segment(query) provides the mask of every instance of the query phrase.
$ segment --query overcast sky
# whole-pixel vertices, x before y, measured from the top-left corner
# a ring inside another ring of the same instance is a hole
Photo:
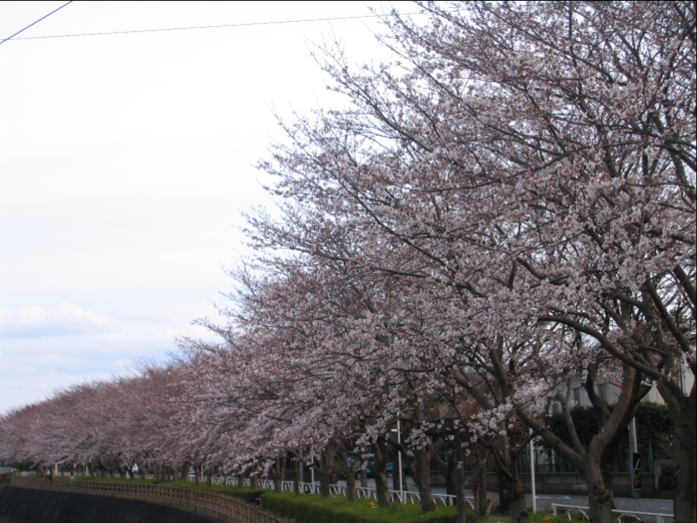
[[[162,361],[176,348],[177,336],[206,336],[191,320],[218,315],[213,304],[225,302],[218,292],[231,290],[232,283],[223,271],[244,256],[241,210],[271,203],[260,187],[264,175],[253,167],[274,140],[284,139],[272,112],[290,118],[293,110],[304,114],[317,107],[338,107],[342,101],[324,88],[326,78],[309,54],[313,43],[339,38],[354,62],[365,62],[384,56],[372,34],[381,30],[375,18],[43,39],[30,39],[42,36],[330,18],[369,15],[368,4],[383,10],[395,5],[403,12],[415,11],[414,5],[341,2],[74,2],[0,47],[0,413],[43,399],[60,387],[127,373],[139,359]],[[0,41],[65,3],[59,2],[0,2]]]

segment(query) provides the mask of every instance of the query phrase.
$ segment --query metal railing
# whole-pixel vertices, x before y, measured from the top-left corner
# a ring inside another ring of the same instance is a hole
[[[408,504],[419,504],[421,500],[420,493],[411,491],[401,491],[389,490],[390,501]],[[251,487],[250,478],[230,477],[213,477],[212,484],[217,485],[244,487]],[[373,488],[356,486],[356,497],[377,500],[377,489]],[[444,494],[433,494],[435,503],[444,506],[451,506],[456,504],[456,496]],[[320,494],[320,484],[300,482],[299,489],[301,493],[310,494]],[[329,487],[330,495],[341,495],[346,496],[348,486],[332,483]],[[274,489],[274,481],[266,478],[260,478],[257,482],[259,488]],[[281,491],[294,491],[294,481],[283,481]],[[472,510],[474,507],[473,498],[468,496],[464,498]],[[188,481],[195,481],[195,475],[189,474]],[[208,481],[208,477],[202,476],[199,481]]]
[[[654,523],[667,523],[664,518],[669,518],[672,522],[673,514],[636,511],[620,509],[613,509],[612,513],[616,515],[618,520],[622,523],[644,522],[643,516],[649,518]],[[557,509],[560,508],[565,509],[567,517],[570,521],[573,517],[578,519],[582,518],[588,520],[588,513],[589,507],[583,506],[551,503],[554,516],[558,516]]]
[[[11,481],[12,486],[45,490],[83,493],[88,494],[141,500],[162,503],[206,514],[230,523],[297,523],[296,520],[275,514],[267,510],[238,498],[222,494],[193,489],[152,484],[119,482],[85,481],[74,480],[70,481],[13,477]]]

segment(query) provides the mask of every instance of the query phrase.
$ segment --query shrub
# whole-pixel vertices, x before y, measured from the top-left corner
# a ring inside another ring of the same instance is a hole
[[[334,496],[325,498],[315,495],[308,495],[296,496],[291,492],[276,493],[267,492],[261,496],[263,507],[273,511],[311,523],[453,523],[456,519],[456,507],[440,507],[435,512],[422,513],[419,505],[407,505],[399,503],[394,503],[388,508],[379,508],[374,500],[360,499],[349,503],[343,496]]]
[[[537,512],[529,516],[528,523],[548,523],[551,519],[551,523],[589,523],[586,521],[580,521],[575,519],[571,520],[565,515],[559,514],[555,517],[549,512]]]

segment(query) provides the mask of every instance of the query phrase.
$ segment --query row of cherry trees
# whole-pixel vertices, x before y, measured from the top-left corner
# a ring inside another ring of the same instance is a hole
[[[654,384],[672,413],[679,464],[675,493],[675,521],[695,521],[696,395],[679,382],[683,365],[695,375],[695,11],[690,2],[522,3],[422,4],[431,21],[421,25],[395,15],[385,20],[390,33],[380,41],[396,53],[392,64],[352,67],[337,45],[317,52],[335,88],[352,104],[348,109],[316,113],[285,126],[289,139],[259,166],[277,179],[269,191],[280,202],[277,211],[250,214],[248,235],[257,255],[231,272],[240,290],[221,312],[225,322],[201,321],[220,338],[218,344],[185,339],[183,361],[145,370],[137,377],[75,388],[3,418],[1,454],[43,463],[70,461],[176,467],[186,462],[220,472],[258,471],[280,478],[288,455],[310,464],[310,456],[320,456],[318,470],[325,486],[337,455],[352,469],[373,453],[380,503],[389,504],[384,466],[390,452],[400,449],[419,489],[424,510],[432,510],[429,467],[439,450],[452,453],[446,474],[460,496],[464,491],[463,459],[482,464],[491,455],[499,472],[502,506],[517,517],[525,506],[517,462],[533,432],[579,469],[588,487],[591,520],[611,522],[613,471],[617,449],[639,401]],[[581,444],[573,425],[570,379],[580,376],[602,426],[588,447]],[[568,445],[545,423],[552,403],[561,405],[573,443]],[[611,406],[595,392],[598,376],[611,377],[622,385],[617,402]],[[398,419],[405,432],[400,443],[392,430]]]

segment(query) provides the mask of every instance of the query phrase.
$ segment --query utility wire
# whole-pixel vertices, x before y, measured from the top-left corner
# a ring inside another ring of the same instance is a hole
[[[354,16],[327,18],[292,20],[261,22],[257,22],[217,25],[168,28],[133,30],[74,34],[42,36],[26,37],[15,38],[15,40],[22,40],[45,39],[94,36],[158,32],[177,31],[223,28],[282,24],[312,22],[342,20],[380,17],[382,15],[360,15]],[[402,15],[410,15],[423,14],[418,12],[412,13],[402,13]]]
[[[19,34],[43,20],[65,7],[73,2],[70,0],[68,2],[49,13],[36,21],[10,36],[0,41],[0,45],[1,45]]]

